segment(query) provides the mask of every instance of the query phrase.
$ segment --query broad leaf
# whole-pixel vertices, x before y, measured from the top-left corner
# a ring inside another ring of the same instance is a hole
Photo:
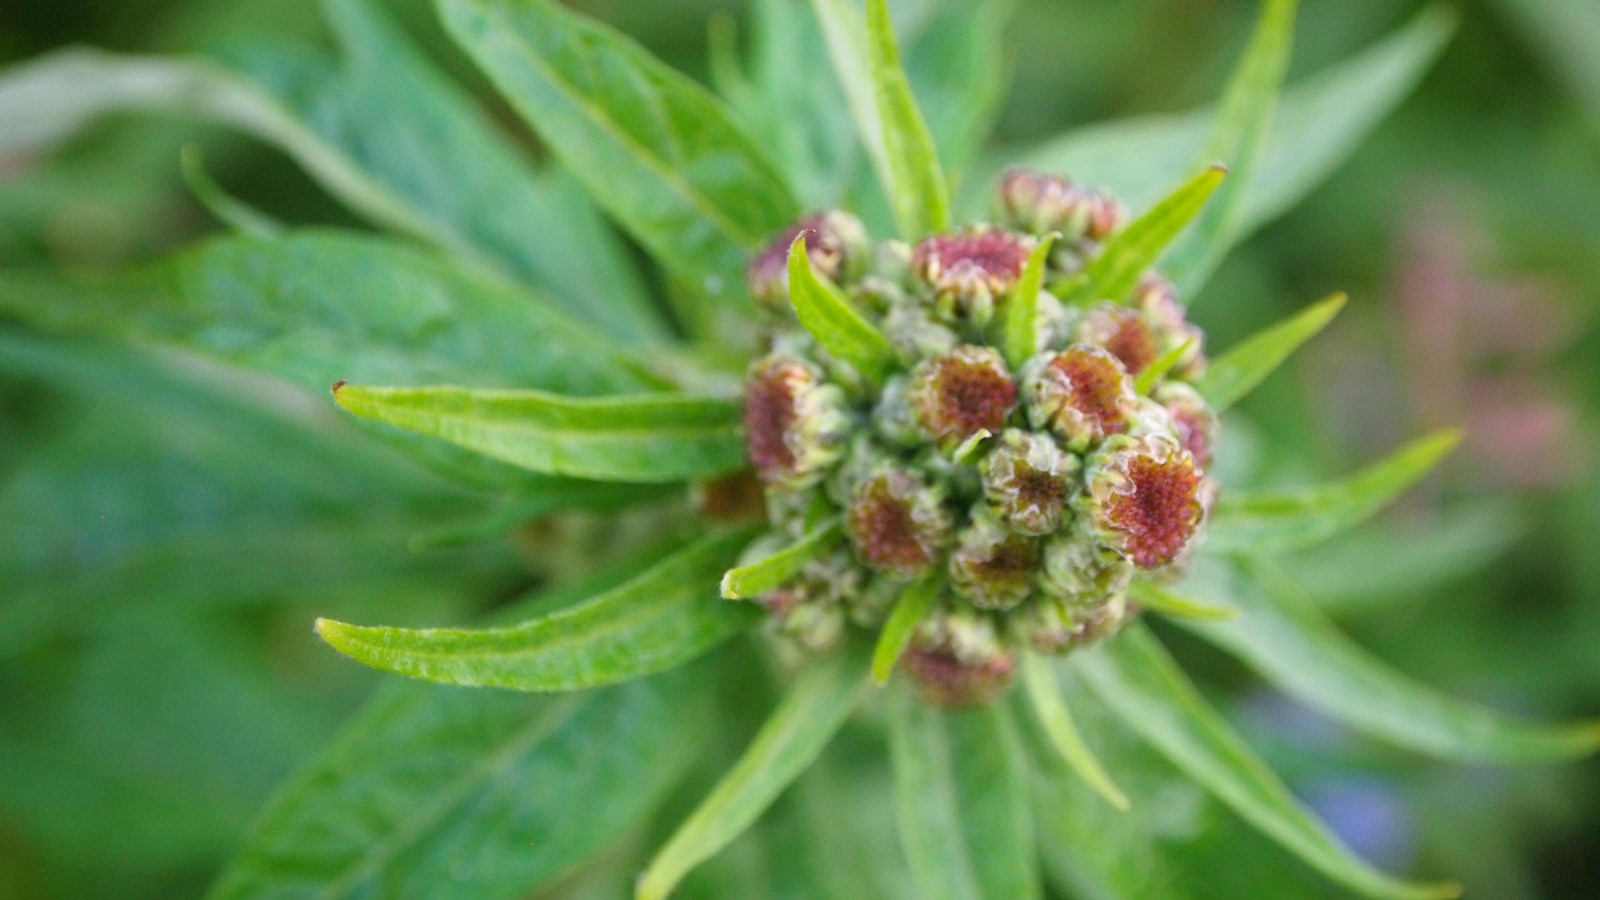
[[[1196,389],[1204,396],[1212,409],[1219,413],[1233,406],[1283,363],[1294,351],[1321,331],[1342,309],[1346,301],[1346,295],[1336,294],[1305,309],[1291,317],[1254,334],[1213,361],[1195,384]]]
[[[1585,108],[1596,127],[1600,129],[1600,61],[1596,60],[1592,49],[1600,43],[1600,9],[1586,0],[1496,0],[1509,18],[1523,29],[1528,38],[1542,51],[1540,61],[1552,69]]]
[[[798,210],[785,182],[755,142],[742,132],[719,101],[687,78],[661,64],[630,39],[605,26],[543,0],[437,0],[448,30],[600,205],[642,243],[660,263],[712,297],[738,294],[745,260],[771,236],[797,218]]]
[[[340,383],[334,385],[334,398],[344,408],[360,416],[447,441],[469,450],[541,473],[607,481],[647,483],[671,482],[734,471],[746,464],[739,404],[719,398],[662,393],[589,398],[571,397],[537,391],[476,390],[449,386],[414,388],[354,386]]]
[[[1173,763],[1258,828],[1334,880],[1365,896],[1389,898],[1449,898],[1459,896],[1460,888],[1452,884],[1422,884],[1399,881],[1376,870],[1354,856],[1296,800],[1285,785],[1248,749],[1217,712],[1207,705],[1174,662],[1142,626],[1134,625],[1106,644],[1072,658],[1078,670],[1086,676],[1099,698]]]
[[[1441,8],[1429,8],[1408,25],[1346,61],[1292,85],[1281,98],[1266,148],[1245,195],[1244,215],[1235,238],[1240,240],[1291,208],[1335,170],[1419,82],[1454,30],[1454,15]],[[1023,153],[1004,153],[1003,159],[1036,168],[1066,172],[1080,181],[1105,186],[1137,208],[1159,200],[1158,187],[1194,161],[1205,145],[1218,112],[1205,108],[1182,114],[1144,117],[1089,126]],[[989,171],[998,171],[1002,164],[993,161]]]
[[[1126,302],[1140,279],[1157,261],[1180,232],[1194,220],[1213,193],[1226,178],[1226,168],[1212,167],[1196,175],[1108,240],[1084,273],[1073,280],[1064,290],[1062,298],[1064,303],[1081,305],[1103,300]]]
[[[802,234],[792,245],[788,257],[789,296],[797,317],[801,324],[822,347],[835,357],[853,366],[869,378],[881,379],[894,369],[898,362],[893,344],[837,288],[814,272],[805,245],[805,238]]]
[[[860,655],[853,652],[837,652],[813,662],[762,727],[742,757],[656,855],[638,881],[636,896],[640,900],[663,900],[688,871],[717,852],[748,828],[791,782],[815,760],[854,707],[863,679]]]
[[[760,614],[750,607],[716,602],[710,584],[750,534],[737,531],[700,540],[619,586],[584,601],[518,625],[489,629],[413,629],[355,626],[326,619],[316,621],[317,633],[337,650],[365,664],[417,678],[453,685],[502,687],[526,691],[567,691],[624,681],[672,668],[696,657],[751,624]]]
[[[642,373],[615,345],[519,288],[460,267],[435,254],[394,241],[339,232],[304,232],[278,239],[239,237],[213,240],[183,254],[106,283],[71,282],[19,273],[0,273],[0,309],[44,330],[147,340],[183,346],[292,380],[319,393],[340,378],[370,382],[460,379],[482,384],[531,387],[579,395],[645,389],[661,382]]]
[[[1056,235],[1048,235],[1042,239],[1030,254],[1020,278],[1007,300],[1004,315],[1003,335],[1006,359],[1016,371],[1040,350],[1039,339],[1038,298],[1043,286],[1044,272]]]
[[[1083,781],[1112,806],[1124,811],[1131,807],[1127,796],[1118,788],[1078,731],[1050,663],[1043,658],[1030,654],[1023,661],[1023,681],[1031,708],[1053,749]]]
[[[921,114],[904,71],[885,0],[866,0],[866,45],[867,69],[872,83],[878,124],[882,131],[887,176],[884,185],[902,237],[912,241],[950,228],[951,218],[948,186],[931,133]]]
[[[887,683],[896,665],[913,638],[916,629],[938,598],[943,587],[943,577],[936,576],[927,578],[904,589],[898,597],[883,626],[874,649],[871,667],[873,680],[881,686]]]
[[[180,154],[180,166],[184,180],[197,200],[220,221],[238,233],[256,237],[272,237],[281,235],[286,229],[283,223],[232,195],[215,180],[205,168],[199,147],[193,144],[184,147]]]
[[[1367,519],[1426,474],[1461,441],[1460,431],[1446,430],[1412,442],[1389,457],[1343,479],[1320,485],[1285,491],[1225,492],[1209,522],[1205,545],[1212,549],[1234,552],[1259,553],[1307,546],[1322,541]]]
[[[721,583],[721,594],[726,599],[748,599],[781,586],[797,575],[804,565],[830,550],[839,543],[843,535],[841,521],[834,518],[815,527],[795,543],[759,561],[731,569],[724,574]]]
[[[1194,296],[1234,243],[1243,216],[1246,193],[1263,154],[1290,57],[1293,40],[1296,0],[1265,0],[1257,28],[1225,92],[1214,129],[1197,162],[1202,165],[1219,162],[1227,166],[1232,176],[1191,230],[1173,248],[1166,261],[1166,269],[1182,296]]]
[[[923,896],[935,900],[993,900],[1041,896],[1027,784],[1026,763],[1008,706],[994,702],[973,709],[947,712],[916,699],[903,684],[891,699],[889,731],[900,839]]]
[[[1600,749],[1600,721],[1566,726],[1539,726],[1506,719],[1487,709],[1443,696],[1391,669],[1343,636],[1280,571],[1262,564],[1253,565],[1248,580],[1214,564],[1186,585],[1209,603],[1241,612],[1239,620],[1223,623],[1194,621],[1182,623],[1244,661],[1277,687],[1306,704],[1371,735],[1420,752],[1455,761],[1481,763],[1553,762],[1583,757]]]

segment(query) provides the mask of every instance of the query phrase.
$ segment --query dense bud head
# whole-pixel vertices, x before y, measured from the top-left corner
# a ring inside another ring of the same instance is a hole
[[[1001,216],[1007,225],[1035,234],[1061,233],[1063,242],[1074,243],[1084,239],[1100,241],[1121,228],[1126,219],[1126,210],[1118,201],[1106,194],[1077,185],[1062,177],[1025,169],[1012,169],[1002,176],[998,192],[998,204]]]
[[[1077,342],[1103,349],[1116,357],[1130,375],[1137,376],[1162,356],[1164,350],[1158,335],[1145,315],[1136,309],[1112,303],[1100,303],[1089,311],[1078,323],[1075,336]]]
[[[948,567],[950,581],[958,593],[979,609],[1007,609],[1017,606],[1032,593],[1040,556],[1040,539],[1012,532],[989,514],[979,511],[959,533]]]
[[[984,495],[993,514],[1015,531],[1022,534],[1041,535],[1056,531],[1070,512],[1068,504],[1077,484],[1076,477],[1081,466],[1077,457],[1059,447],[1049,436],[1013,429],[1005,432],[980,464]]]
[[[1085,493],[1080,496],[1080,510],[1102,544],[1114,550],[1140,568],[1153,569],[1172,563],[1185,551],[1202,518],[1201,490],[1202,476],[1191,455],[1171,436],[1148,435],[1137,437],[1117,437],[1107,442],[1088,462]]]
[[[907,389],[907,399],[919,425],[939,445],[948,448],[959,444],[980,431],[999,432],[1016,406],[1017,389],[1003,358],[995,349],[965,344],[942,356],[922,360],[912,371]]]
[[[846,518],[847,531],[859,557],[872,568],[905,576],[921,574],[934,565],[941,551],[949,542],[953,527],[950,513],[943,507],[943,497],[916,472],[902,468],[884,467],[860,482],[852,492]]]
[[[1183,447],[1190,453],[1196,465],[1203,470],[1209,468],[1219,425],[1217,416],[1193,387],[1183,382],[1167,382],[1156,389],[1152,398],[1166,410],[1174,433]]]
[[[919,692],[925,699],[940,706],[957,707],[982,703],[996,696],[1009,685],[1015,665],[1015,655],[1000,639],[991,618],[963,610],[938,610],[920,625],[901,663],[916,682]]]
[[[744,418],[749,455],[763,481],[794,490],[817,482],[837,459],[852,424],[844,393],[838,386],[826,383],[820,367],[789,356],[771,355],[757,362],[746,379]]]
[[[996,305],[1020,278],[1033,247],[1032,238],[985,227],[931,236],[919,243],[913,251],[911,263],[915,276],[932,291],[935,309],[948,320],[981,328],[990,320]]]
[[[1125,431],[1131,423],[1138,407],[1132,380],[1120,362],[1107,351],[1085,345],[1072,345],[1059,352],[1035,356],[1023,370],[1023,390],[1029,423],[1036,428],[1046,428],[1061,438],[1069,449],[1082,451],[1110,436]]]
[[[932,578],[939,593],[934,610],[919,623],[901,663],[927,698],[946,705],[982,702],[1007,687],[1022,647],[1064,653],[1117,629],[1136,611],[1125,599],[1132,578],[1166,578],[1179,571],[1217,488],[1202,472],[1212,452],[1216,419],[1182,374],[1203,367],[1198,337],[1167,282],[1151,274],[1123,305],[1068,306],[1041,288],[1031,330],[999,320],[1037,242],[1052,231],[1065,232],[1045,264],[1046,284],[1060,283],[1093,262],[1103,239],[1121,225],[1121,207],[1107,197],[1038,173],[1011,173],[1001,187],[1004,224],[1026,234],[983,224],[930,237],[914,246],[891,240],[834,254],[820,232],[848,233],[851,228],[819,222],[811,263],[840,288],[862,320],[848,323],[813,321],[814,335],[789,317],[769,317],[770,355],[752,367],[745,393],[749,453],[761,477],[774,539],[761,558],[811,535],[821,523],[841,521],[844,536],[776,590],[760,597],[784,646],[818,649],[834,645],[852,628],[878,634],[909,583]],[[752,267],[753,281],[775,285],[793,230]],[[1031,332],[1032,347],[1011,344]]]
[[[787,307],[787,259],[792,245],[799,236],[805,236],[807,254],[815,271],[834,283],[844,280],[864,263],[870,244],[864,227],[856,217],[840,211],[826,211],[808,217],[779,233],[766,248],[751,260],[746,269],[746,278],[751,294],[764,306],[775,309]]]

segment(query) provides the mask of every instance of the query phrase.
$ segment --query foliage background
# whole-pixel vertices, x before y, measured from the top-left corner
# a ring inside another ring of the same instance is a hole
[[[168,897],[200,893],[274,785],[351,714],[379,678],[318,646],[308,628],[313,613],[407,625],[457,619],[559,571],[530,548],[586,534],[525,532],[515,541],[416,557],[404,545],[419,520],[444,525],[467,499],[366,444],[323,403],[175,361],[0,326],[0,707],[0,897]],[[1600,14],[1584,0],[1465,0],[1458,35],[1422,86],[1324,188],[1236,251],[1208,289],[1196,315],[1219,347],[1337,287],[1352,294],[1351,309],[1305,357],[1247,401],[1256,432],[1240,442],[1268,481],[1348,470],[1428,425],[1463,421],[1473,432],[1465,453],[1377,528],[1294,563],[1300,575],[1363,643],[1431,685],[1507,709],[1592,716],[1600,700],[1600,556],[1590,547],[1600,518],[1600,421],[1600,70],[1581,26],[1600,36]],[[1387,867],[1452,874],[1476,897],[1582,897],[1600,880],[1600,770],[1594,765],[1482,771],[1405,758],[1339,731],[1263,690],[1230,661],[1174,633],[1176,648],[1291,783],[1359,849]],[[179,177],[179,148],[196,141],[211,173],[239,196],[289,221],[359,226],[279,155],[219,130],[144,118],[113,122],[52,160],[0,159],[0,264],[106,269],[153,257],[217,228]],[[1218,0],[1020,0],[1004,42],[1010,95],[999,121],[999,143],[1024,145],[1085,122],[1207,103],[1247,33],[1255,3]],[[0,20],[0,64],[74,42],[139,51],[219,51],[265,35],[326,41],[311,0],[74,0],[11,7]],[[740,3],[608,0],[574,4],[632,34],[673,66],[705,79],[712,21],[738,23]],[[1345,0],[1304,6],[1291,78],[1345,57],[1407,19],[1422,4]],[[434,26],[424,1],[388,3],[434,57],[499,107]],[[325,533],[359,534],[360,552],[326,552]],[[67,567],[42,552],[66,535],[76,555]],[[306,422],[319,424],[324,440],[305,444]]]

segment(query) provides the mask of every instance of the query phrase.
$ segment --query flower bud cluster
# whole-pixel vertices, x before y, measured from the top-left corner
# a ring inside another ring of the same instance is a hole
[[[780,235],[749,267],[750,290],[772,314],[770,352],[748,370],[745,410],[749,454],[762,482],[775,534],[749,554],[759,559],[836,518],[845,538],[782,586],[759,598],[779,633],[812,650],[827,649],[853,626],[875,630],[906,586],[932,578],[940,585],[934,608],[917,627],[902,664],[929,699],[946,705],[981,701],[1008,686],[1022,648],[1060,654],[1115,632],[1134,611],[1125,595],[1132,578],[1167,578],[1185,563],[1216,489],[1206,475],[1216,435],[1216,417],[1190,383],[1205,368],[1202,334],[1186,318],[1169,282],[1150,271],[1130,295],[1068,308],[1051,292],[1078,275],[1125,222],[1125,210],[1114,198],[1044,173],[1020,171],[1004,175],[997,194],[997,220],[928,237],[912,247],[893,241],[871,246],[859,221],[839,211],[812,216]],[[832,283],[890,340],[900,365],[876,382],[830,356],[787,313],[786,255],[802,233],[813,270]],[[1037,351],[1014,366],[1003,352],[1006,313],[1031,254],[1052,233],[1056,237],[1039,294]],[[1160,360],[1160,377],[1139,379]]]

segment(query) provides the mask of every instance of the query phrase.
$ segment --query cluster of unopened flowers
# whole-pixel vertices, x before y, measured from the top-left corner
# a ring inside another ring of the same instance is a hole
[[[748,453],[761,479],[773,534],[746,553],[755,560],[799,539],[823,522],[838,521],[846,538],[780,587],[757,596],[777,634],[811,651],[827,650],[853,627],[878,629],[901,592],[922,581],[938,593],[900,662],[928,700],[947,705],[982,702],[1007,686],[1023,648],[1060,654],[1115,632],[1133,613],[1126,591],[1133,576],[1162,579],[1181,571],[1216,492],[1209,468],[1217,418],[1189,383],[1206,367],[1200,331],[1187,320],[1171,284],[1153,271],[1144,274],[1132,297],[1068,307],[1057,298],[1127,219],[1117,199],[1052,175],[1016,170],[1001,178],[994,221],[928,237],[914,246],[898,241],[871,242],[860,220],[836,210],[811,216],[783,232],[748,267],[749,288],[768,313],[770,351],[751,366],[744,391]],[[885,378],[873,379],[826,352],[796,321],[789,300],[787,258],[799,238],[815,272],[835,285],[892,343],[900,366]],[[1036,353],[1012,366],[1003,352],[1002,316],[1037,246],[1051,240],[1037,301]]]

